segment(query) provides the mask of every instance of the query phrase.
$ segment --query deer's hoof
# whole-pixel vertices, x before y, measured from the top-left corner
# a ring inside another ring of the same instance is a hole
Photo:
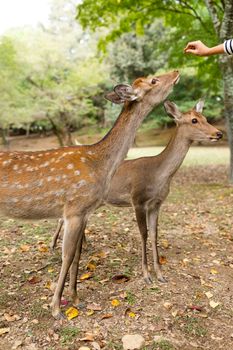
[[[161,277],[158,277],[158,281],[162,283],[167,283],[168,282],[163,276],[159,276]]]
[[[152,276],[146,276],[148,277],[144,277],[144,280],[147,285],[149,285],[153,283],[153,281],[151,277]]]
[[[56,314],[53,314],[54,319],[59,320],[66,320],[67,319],[63,313],[61,312],[60,312]]]

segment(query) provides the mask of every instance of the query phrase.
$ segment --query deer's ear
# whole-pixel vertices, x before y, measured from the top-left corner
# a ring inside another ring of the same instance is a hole
[[[197,103],[194,108],[195,111],[199,113],[202,113],[204,106],[204,101],[205,103],[204,99],[200,99]]]
[[[121,104],[124,103],[124,100],[120,98],[120,96],[113,91],[114,92],[107,93],[105,96],[105,98],[113,103],[117,104]]]
[[[165,101],[164,104],[165,109],[167,114],[172,117],[176,120],[180,120],[182,116],[182,114],[179,110],[176,104],[170,101]]]
[[[139,95],[136,90],[134,90],[132,86],[127,84],[120,84],[116,86],[115,86],[114,90],[117,95],[124,101],[133,101],[138,99]]]

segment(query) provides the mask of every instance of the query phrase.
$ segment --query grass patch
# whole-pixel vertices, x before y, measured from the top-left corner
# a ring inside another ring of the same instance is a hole
[[[136,303],[136,296],[130,291],[126,291],[126,302],[127,300],[128,304],[133,305]]]
[[[185,333],[189,335],[200,337],[204,337],[207,333],[207,329],[203,327],[199,324],[199,320],[197,318],[193,317],[185,316],[183,319],[184,322],[185,320],[184,326],[183,328]]]
[[[175,350],[175,347],[167,340],[160,340],[162,341],[155,342],[153,345],[152,350]]]
[[[75,337],[79,334],[80,330],[76,327],[66,326],[68,327],[64,327],[60,330],[61,342],[64,345],[68,344],[73,341]]]

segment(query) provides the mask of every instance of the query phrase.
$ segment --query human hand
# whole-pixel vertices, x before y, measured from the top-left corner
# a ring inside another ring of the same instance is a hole
[[[199,40],[197,41],[189,42],[185,48],[184,49],[184,53],[191,53],[198,56],[208,56],[210,53],[210,48],[208,47]]]

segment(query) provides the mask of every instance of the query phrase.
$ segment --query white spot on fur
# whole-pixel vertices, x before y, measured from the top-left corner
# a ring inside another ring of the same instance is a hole
[[[73,188],[77,189],[85,185],[86,183],[86,181],[84,180],[82,180],[77,183],[72,185]]]
[[[67,165],[67,169],[71,169],[70,170],[74,168],[74,165],[71,163]]]
[[[74,174],[77,176],[81,175],[80,174],[80,171],[79,170],[75,170]]]
[[[86,161],[86,158],[82,157],[80,158],[81,162],[85,163],[84,162]]]
[[[12,160],[8,159],[10,160],[6,160],[1,163],[3,164],[1,165],[6,166],[11,163]]]
[[[47,160],[46,162],[40,165],[40,168],[45,167],[46,167],[50,164],[49,163]]]
[[[35,170],[35,168],[30,166],[29,165],[26,169],[26,170],[31,172]]]

